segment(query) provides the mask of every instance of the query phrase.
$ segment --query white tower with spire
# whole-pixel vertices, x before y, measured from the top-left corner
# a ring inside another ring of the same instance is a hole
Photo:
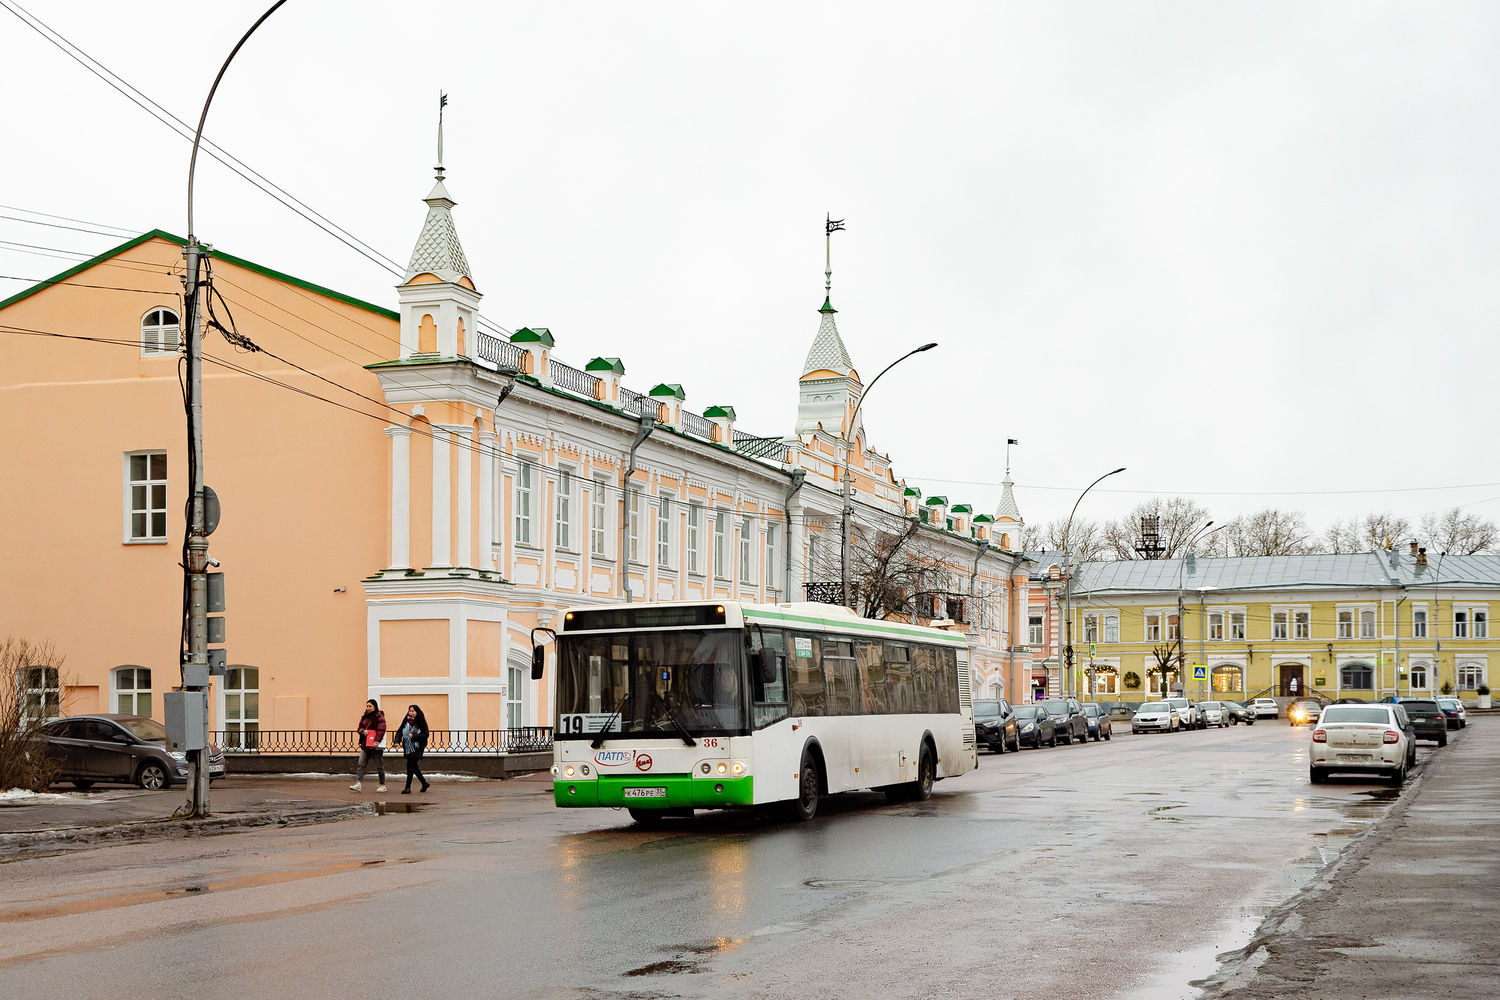
[[[400,356],[403,361],[416,355],[443,358],[474,357],[478,307],[481,297],[475,288],[451,212],[455,204],[444,185],[442,122],[441,105],[446,103],[446,96],[440,104],[436,183],[425,200],[429,209],[402,284],[397,286],[400,309]]]
[[[1002,482],[1002,496],[995,512],[992,530],[996,543],[1005,548],[1019,550],[1020,544],[1020,529],[1025,524],[1014,496],[1010,467],[1010,446],[1016,443],[1014,439],[1007,439],[1005,476]]]
[[[808,354],[799,381],[799,399],[795,433],[801,435],[822,429],[827,434],[853,439],[858,433],[859,427],[846,425],[862,394],[863,386],[838,331],[834,317],[836,312],[831,303],[831,233],[842,226],[839,221],[830,220],[825,223],[825,301],[819,311],[822,317],[817,334]]]

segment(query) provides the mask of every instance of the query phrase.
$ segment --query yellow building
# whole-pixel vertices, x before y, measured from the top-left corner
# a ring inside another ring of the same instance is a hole
[[[1470,699],[1487,683],[1488,660],[1499,648],[1489,632],[1490,603],[1500,600],[1500,555],[1432,556],[1412,545],[1407,549],[1350,554],[1099,562],[1080,565],[1073,580],[1070,625],[1075,654],[1069,689],[1105,700],[1142,700],[1161,690],[1160,660],[1169,659],[1169,687],[1195,699],[1274,697],[1288,699],[1312,693],[1333,699],[1349,696],[1372,701],[1388,695],[1451,693]],[[1180,654],[1184,676],[1174,674]]]

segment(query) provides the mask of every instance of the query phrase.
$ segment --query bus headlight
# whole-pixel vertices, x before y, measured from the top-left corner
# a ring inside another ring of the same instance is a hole
[[[565,775],[570,777],[575,774],[575,768],[571,765],[567,765],[564,770]]]
[[[737,775],[742,773],[744,769],[744,765],[739,762],[735,762],[732,766],[733,772]]]
[[[723,774],[727,772],[727,765],[721,762],[717,766],[717,770],[719,774]]]

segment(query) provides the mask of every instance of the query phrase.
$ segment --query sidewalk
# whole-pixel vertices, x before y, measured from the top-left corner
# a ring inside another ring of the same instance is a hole
[[[181,821],[170,816],[186,799],[187,791],[180,786],[156,792],[123,787],[97,787],[88,791],[65,791],[65,786],[54,786],[52,795],[0,799],[0,862],[43,853],[54,853],[102,844],[218,833],[258,826],[299,826],[373,814],[373,797],[353,797],[346,789],[347,779],[332,780],[236,777],[216,782],[210,791],[211,817]]]
[[[1232,955],[1203,996],[1254,1000],[1297,997],[1301,1000],[1338,1000],[1500,996],[1500,952],[1493,940],[1500,914],[1500,723],[1483,718],[1472,720],[1425,769],[1388,817],[1309,889],[1270,916],[1248,948]]]

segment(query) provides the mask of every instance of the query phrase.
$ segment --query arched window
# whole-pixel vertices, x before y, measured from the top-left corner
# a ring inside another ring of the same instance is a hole
[[[162,308],[152,310],[146,313],[141,322],[141,350],[143,357],[178,353],[181,338],[180,322],[178,316],[173,310]]]
[[[1356,662],[1343,665],[1340,669],[1340,687],[1361,690],[1373,690],[1374,685],[1373,670],[1369,664]]]
[[[1241,668],[1237,666],[1222,665],[1212,668],[1212,689],[1216,692],[1238,692],[1243,690]]]
[[[1410,667],[1409,687],[1413,690],[1425,690],[1428,686],[1428,675],[1429,667],[1426,661],[1412,661]]]
[[[1475,662],[1461,662],[1457,669],[1458,689],[1466,691],[1473,690],[1485,683],[1485,665]]]

